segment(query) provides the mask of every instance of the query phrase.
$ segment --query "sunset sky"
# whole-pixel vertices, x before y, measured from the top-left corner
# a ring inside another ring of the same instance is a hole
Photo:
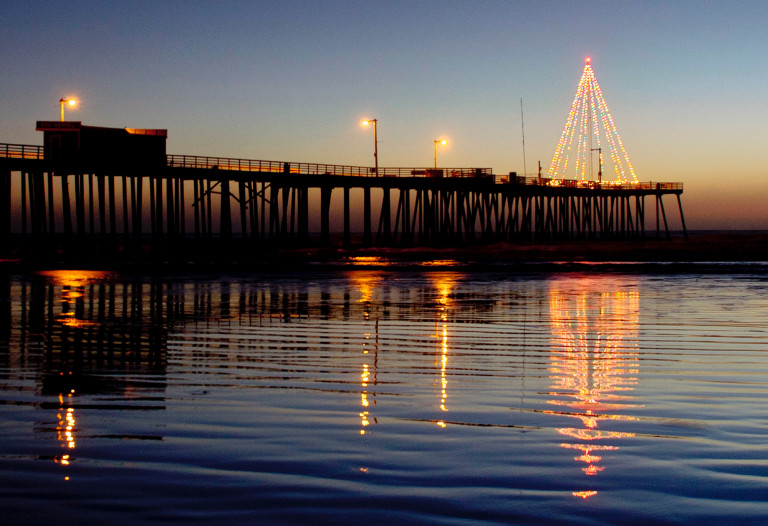
[[[587,56],[591,57],[594,71],[640,181],[683,181],[683,202],[689,229],[768,228],[768,1],[575,2],[543,1],[402,1],[100,2],[48,2],[5,0],[0,4],[0,143],[42,144],[42,135],[35,131],[35,120],[58,120],[60,97],[73,96],[82,102],[66,116],[89,125],[168,129],[168,153],[372,166],[373,133],[358,124],[365,117],[378,118],[380,166],[431,166],[434,139],[447,138],[450,144],[439,152],[438,165],[493,168],[496,174],[536,172],[538,160],[546,172],[556,147]],[[523,159],[520,102],[522,98],[525,118],[525,166]]]

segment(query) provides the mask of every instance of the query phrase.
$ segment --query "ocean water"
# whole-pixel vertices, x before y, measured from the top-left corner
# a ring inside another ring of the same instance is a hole
[[[576,272],[514,274],[510,272],[349,270],[254,274],[142,276],[90,271],[56,271],[2,278],[0,316],[0,506],[4,524],[764,524],[768,521],[768,285],[762,273],[651,273],[603,272],[597,267]]]

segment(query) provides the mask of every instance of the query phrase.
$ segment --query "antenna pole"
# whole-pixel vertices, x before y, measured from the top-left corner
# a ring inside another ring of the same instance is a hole
[[[522,146],[523,152],[524,172],[524,176],[527,176],[527,171],[525,151],[525,147],[524,124],[523,103],[522,96],[520,99],[521,122],[522,134]]]

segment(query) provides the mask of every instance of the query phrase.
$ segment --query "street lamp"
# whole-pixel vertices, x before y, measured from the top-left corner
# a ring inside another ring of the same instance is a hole
[[[77,103],[77,100],[72,98],[61,98],[59,102],[60,102],[60,111],[61,119],[62,123],[65,119],[64,112],[65,105],[68,105],[72,107],[75,107]]]
[[[438,144],[446,145],[447,144],[447,140],[443,139],[441,140],[434,140],[434,167],[436,171],[437,169],[437,148]]]
[[[372,123],[374,132],[374,149],[375,173],[377,177],[379,174],[378,169],[377,140],[377,119],[367,119],[362,121],[362,126],[367,126]]]

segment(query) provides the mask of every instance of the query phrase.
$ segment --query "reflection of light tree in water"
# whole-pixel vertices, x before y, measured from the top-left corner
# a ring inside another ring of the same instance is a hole
[[[59,394],[59,411],[57,414],[57,437],[60,442],[62,447],[72,451],[76,447],[75,436],[76,424],[75,413],[75,409],[69,405],[76,390],[72,389],[67,395]],[[69,453],[54,457],[55,462],[65,466],[69,466],[71,459],[70,454]],[[68,475],[64,480],[69,480]]]
[[[574,449],[582,453],[573,459],[586,465],[581,468],[587,476],[594,476],[606,468],[598,464],[602,459],[600,452],[617,450],[618,446],[604,443],[611,440],[632,437],[634,433],[598,429],[603,422],[634,419],[629,416],[614,413],[633,405],[626,403],[633,398],[625,393],[636,384],[637,360],[636,344],[639,298],[638,292],[593,292],[595,283],[589,279],[579,280],[578,290],[550,290],[551,325],[554,337],[551,354],[550,372],[554,399],[547,403],[562,408],[548,412],[578,419],[582,426],[558,428],[559,433],[577,441],[560,444],[563,448]],[[577,497],[586,498],[596,495],[597,491],[578,491],[573,493]]]

